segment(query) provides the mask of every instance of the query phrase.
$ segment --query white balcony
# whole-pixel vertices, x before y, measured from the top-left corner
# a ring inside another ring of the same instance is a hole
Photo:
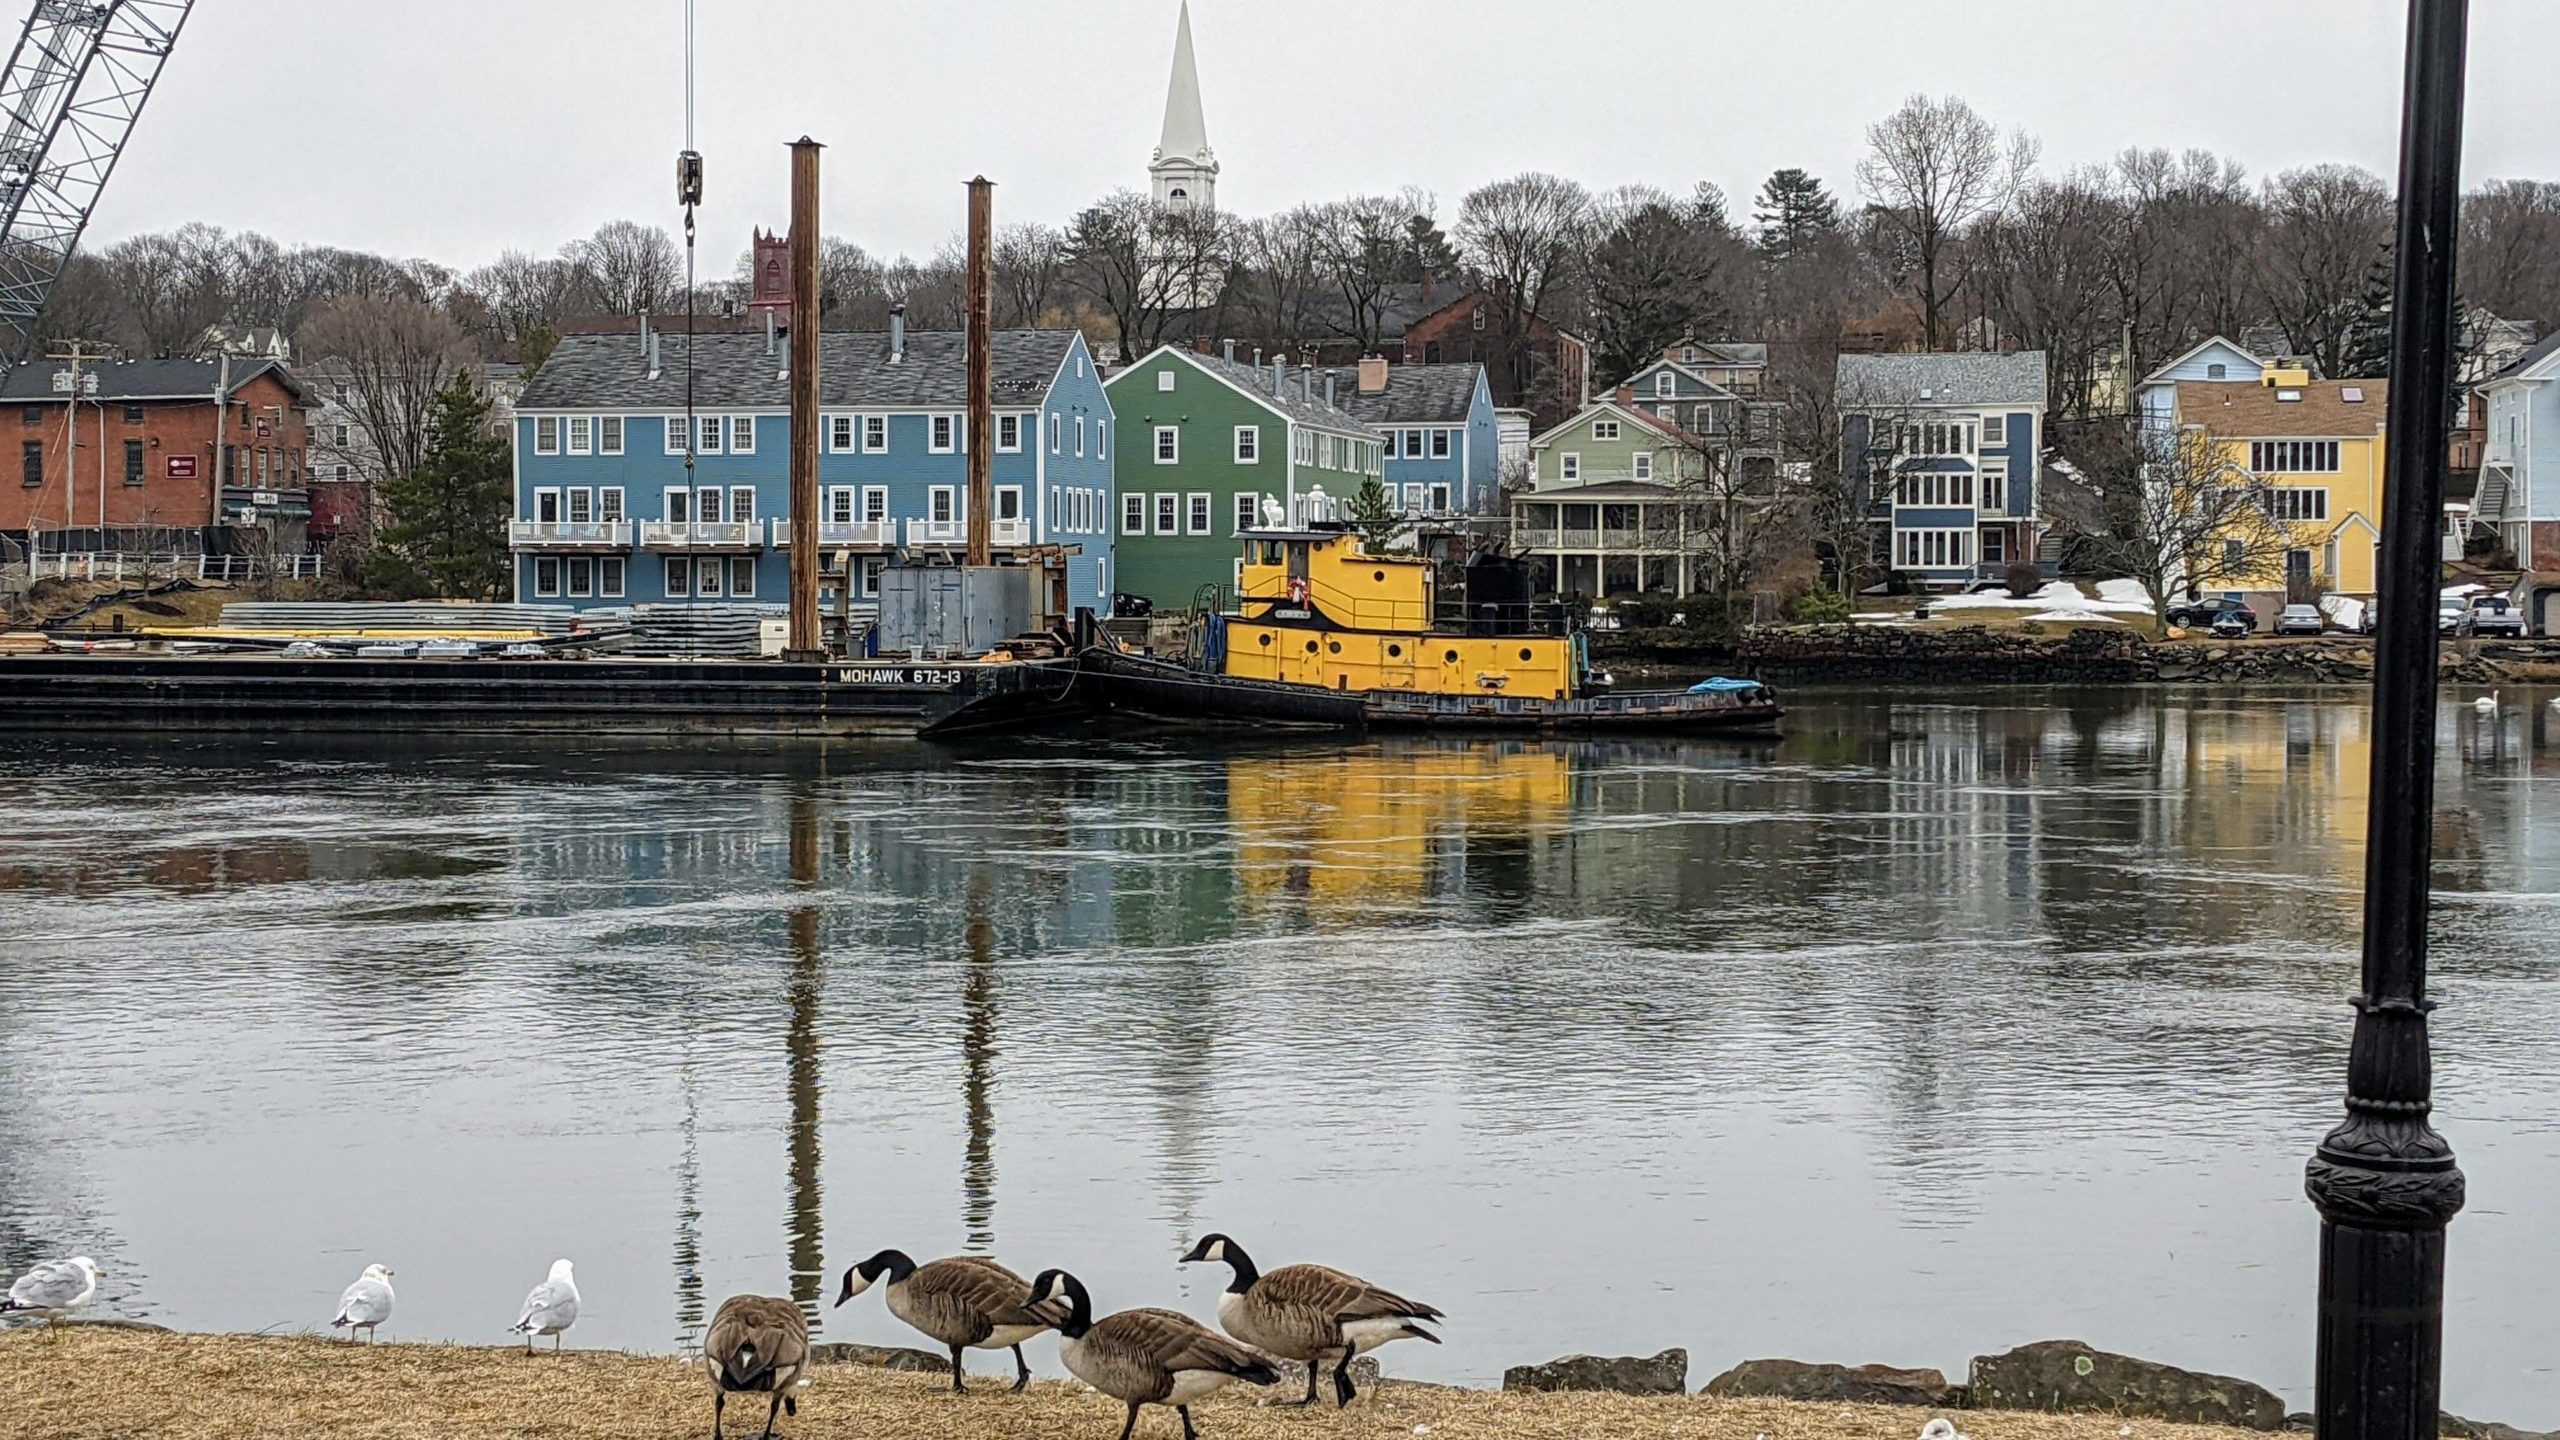
[[[905,544],[910,547],[954,547],[967,543],[967,524],[962,520],[937,521],[928,519],[911,519],[906,522]],[[1026,546],[1032,543],[1033,529],[1028,518],[994,519],[990,527],[990,544],[1002,547]]]
[[[889,520],[851,522],[822,521],[819,526],[819,543],[826,548],[887,548],[897,544],[897,522]],[[787,548],[791,540],[791,522],[787,517],[769,520],[770,544],[777,548]]]
[[[516,520],[509,524],[509,541],[512,548],[520,550],[629,550],[634,526],[627,520],[581,522]]]
[[[755,521],[719,522],[687,522],[647,521],[641,523],[641,543],[646,549],[673,551],[729,551],[761,548],[764,537],[764,525]]]

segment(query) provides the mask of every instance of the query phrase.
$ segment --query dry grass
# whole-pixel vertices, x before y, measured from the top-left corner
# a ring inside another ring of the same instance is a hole
[[[0,1440],[232,1440],[273,1435],[306,1440],[481,1440],[481,1436],[582,1440],[709,1435],[710,1394],[697,1366],[680,1360],[599,1352],[542,1353],[405,1344],[368,1347],[315,1338],[161,1335],[72,1326],[55,1338],[27,1328],[0,1336]],[[1205,1440],[1379,1440],[1420,1435],[1449,1440],[1914,1440],[1929,1411],[1752,1401],[1451,1391],[1389,1383],[1364,1392],[1348,1411],[1305,1412],[1257,1406],[1252,1392],[1231,1391],[1193,1410]],[[1045,1381],[1014,1397],[992,1373],[978,1376],[968,1397],[950,1396],[942,1378],[833,1366],[819,1371],[796,1419],[781,1423],[784,1440],[1113,1440],[1123,1416],[1117,1404],[1076,1386]],[[1961,1427],[1977,1440],[2237,1440],[2244,1432],[2091,1416],[1968,1411]],[[1150,1408],[1138,1429],[1143,1440],[1166,1440],[1180,1433],[1171,1413]],[[731,1405],[731,1436],[756,1435],[763,1406]]]

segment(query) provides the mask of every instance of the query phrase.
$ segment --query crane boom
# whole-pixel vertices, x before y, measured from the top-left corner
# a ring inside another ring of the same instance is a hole
[[[36,0],[0,80],[0,374],[26,360],[53,293],[195,0]]]

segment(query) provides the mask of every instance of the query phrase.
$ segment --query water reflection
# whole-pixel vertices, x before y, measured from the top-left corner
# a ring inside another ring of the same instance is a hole
[[[1804,696],[1783,745],[1399,742],[1309,749],[1108,736],[953,750],[43,744],[0,782],[0,805],[28,822],[0,884],[0,1268],[77,1247],[107,1259],[120,1311],[204,1329],[314,1325],[358,1252],[400,1265],[412,1336],[474,1338],[556,1253],[579,1258],[590,1344],[649,1348],[698,1341],[706,1295],[779,1285],[844,1338],[901,1341],[876,1307],[822,1308],[828,1249],[997,1250],[1017,1265],[1069,1264],[1109,1294],[1207,1312],[1169,1257],[1204,1228],[1268,1235],[1274,1253],[1372,1268],[1468,1317],[1462,1345],[1398,1362],[1426,1378],[1473,1379],[1557,1351],[1691,1346],[1702,1365],[1790,1350],[1959,1367],[1972,1352],[2059,1332],[2305,1391],[2312,1218],[2298,1195],[2301,1158],[2333,1116],[2354,960],[2369,726],[2351,700],[2107,693],[1993,694],[1970,703]],[[2455,1265],[2450,1358],[2454,1407],[2552,1424],[2537,1315],[2560,1255],[2516,1197],[2560,1183],[2549,1075],[2560,1054],[2560,830],[2548,816],[2560,734],[2540,697],[2492,716],[2447,708],[2439,849],[2442,1102],[2480,1199],[2456,1239],[2499,1265]],[[382,1198],[355,1211],[290,1180],[356,1165]],[[540,1204],[485,1210],[530,1175],[562,1176]]]

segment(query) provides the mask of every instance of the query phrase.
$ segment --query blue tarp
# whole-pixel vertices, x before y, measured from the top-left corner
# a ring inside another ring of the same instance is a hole
[[[1710,678],[1689,687],[1689,693],[1708,693],[1746,691],[1762,688],[1760,682],[1746,679],[1739,679],[1719,676]]]

